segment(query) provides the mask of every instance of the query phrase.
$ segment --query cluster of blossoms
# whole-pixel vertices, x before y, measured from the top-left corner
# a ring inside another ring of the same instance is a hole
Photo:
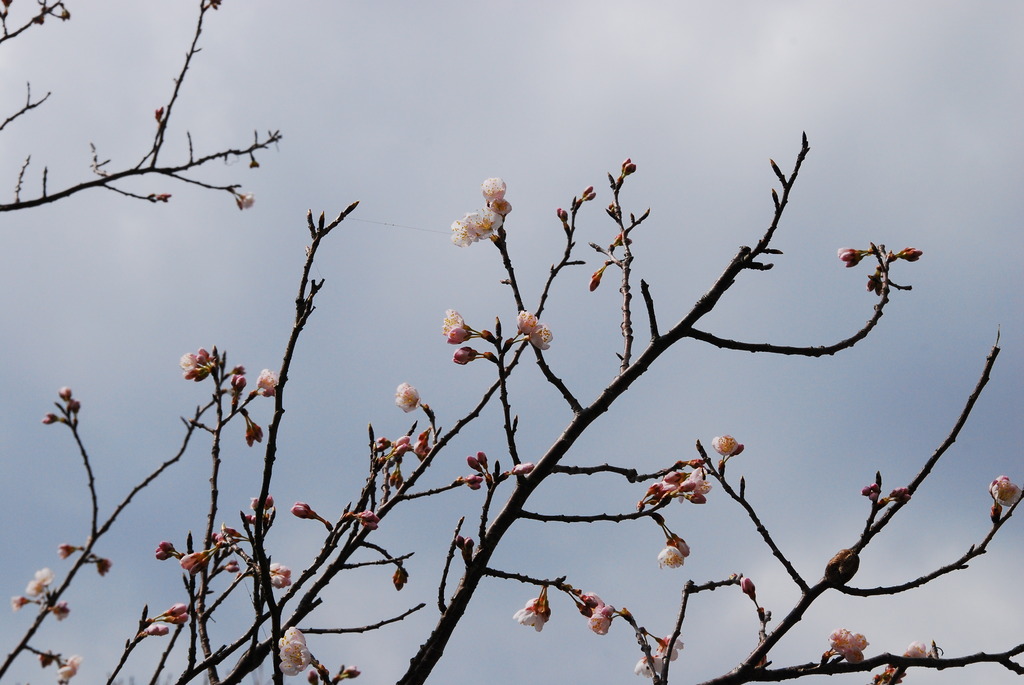
[[[450,309],[445,314],[442,325],[442,334],[450,345],[460,345],[471,338],[478,338],[496,344],[495,336],[488,330],[478,331],[469,326],[458,311]],[[550,328],[538,320],[537,316],[529,312],[522,311],[517,314],[517,326],[518,336],[510,342],[514,343],[526,340],[539,349],[547,351],[553,338]],[[489,352],[482,353],[469,346],[462,346],[453,355],[453,363],[464,365],[481,358],[496,361],[493,353]]]
[[[864,660],[864,656],[863,651],[869,644],[863,634],[853,633],[844,628],[833,631],[829,637],[829,640],[831,648],[830,652],[826,653],[826,657],[836,655],[841,656],[851,663],[858,663]]]
[[[218,361],[215,347],[212,354],[204,348],[200,348],[196,353],[187,353],[181,357],[179,364],[183,371],[183,375],[184,379],[199,382],[205,379],[217,367]]]
[[[529,340],[532,345],[541,350],[547,350],[550,346],[553,336],[548,326],[540,322],[534,314],[524,311],[520,311],[517,317],[517,326],[519,333]]]
[[[712,485],[705,480],[706,472],[701,460],[695,460],[687,464],[696,468],[692,472],[680,471],[672,471],[667,474],[659,481],[650,485],[644,497],[638,504],[637,509],[641,510],[647,505],[655,505],[668,498],[677,498],[681,501],[685,499],[695,504],[702,504],[707,502],[706,493],[712,489]]]
[[[25,596],[11,596],[11,603],[12,611],[18,611],[30,603],[42,605],[46,603],[44,596],[47,592],[47,588],[51,585],[54,579],[54,573],[48,568],[42,568],[35,573],[33,579],[28,582],[25,592]],[[62,620],[68,616],[70,609],[67,602],[61,601],[48,608],[58,620]]]
[[[579,610],[581,614],[588,618],[588,626],[590,630],[599,635],[606,635],[609,631],[612,620],[617,613],[614,607],[605,603],[596,594],[590,593],[580,594]]]
[[[452,224],[452,242],[459,247],[465,247],[482,239],[487,238],[494,239],[496,231],[502,226],[504,219],[511,211],[511,204],[505,199],[506,183],[500,178],[489,178],[482,183],[481,189],[487,205],[480,210],[466,214]]]
[[[644,677],[653,678],[655,673],[660,673],[663,667],[667,655],[668,661],[675,661],[678,657],[680,651],[684,648],[684,644],[680,639],[676,639],[674,644],[669,648],[671,642],[671,637],[656,639],[658,646],[657,650],[653,653],[650,659],[644,657],[639,660],[634,669],[636,675]]]

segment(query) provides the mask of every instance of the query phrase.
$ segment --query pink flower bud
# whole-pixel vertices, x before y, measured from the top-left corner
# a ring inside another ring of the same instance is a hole
[[[313,519],[317,518],[317,514],[307,503],[301,502],[296,502],[290,510],[293,515],[301,519]]]
[[[880,489],[877,483],[873,483],[869,485],[864,487],[861,492],[862,496],[867,497],[873,501],[877,501],[880,494]]]
[[[158,623],[152,623],[142,632],[148,636],[160,636],[167,635],[170,629],[165,625]]]
[[[183,555],[180,559],[181,568],[194,576],[207,565],[209,558],[207,551],[201,551]]]
[[[58,416],[52,413],[48,413],[42,418],[42,423],[48,425],[59,421],[60,420]]]
[[[471,455],[467,456],[466,460],[469,467],[474,470],[479,471],[481,470],[481,466],[479,461],[477,457]]]
[[[514,475],[528,475],[534,470],[535,466],[533,463],[528,462],[524,462],[513,467],[510,472]]]
[[[864,252],[850,248],[840,248],[837,253],[839,259],[845,263],[846,267],[854,267],[860,262],[864,255]]]
[[[627,176],[635,172],[636,172],[637,168],[635,164],[631,162],[631,158],[627,158],[622,165],[622,175]]]
[[[896,501],[902,503],[910,501],[911,497],[908,487],[900,487],[894,489],[888,496],[890,500]]]
[[[479,357],[479,353],[474,349],[470,347],[461,347],[454,353],[453,362],[460,365],[465,365]]]
[[[364,511],[354,515],[364,527],[375,531],[378,527],[379,519],[376,514],[368,510]]]
[[[244,375],[234,375],[231,380],[231,386],[234,391],[238,393],[242,392],[246,386],[247,381]]]
[[[561,208],[557,208],[556,213],[557,217],[564,223],[568,223],[569,215],[565,210]]]
[[[756,589],[752,580],[748,577],[743,577],[740,582],[741,591],[756,602]]]
[[[64,543],[58,546],[58,554],[59,558],[64,559],[68,558],[72,553],[78,549],[76,546],[71,545],[67,543]]]
[[[72,396],[72,391],[69,387],[65,386],[60,388],[58,392],[59,397],[64,400],[67,401],[71,400]]]
[[[237,573],[240,567],[238,561],[233,559],[225,563],[223,568],[225,572],[232,573]]]
[[[156,549],[155,554],[156,559],[161,560],[166,560],[172,557],[176,557],[177,559],[178,554],[172,543],[167,541],[161,541]]]
[[[596,198],[596,194],[592,185],[586,188],[583,192],[580,198],[584,201],[588,201],[592,200]]]
[[[481,475],[477,474],[472,474],[467,476],[462,477],[461,479],[470,489],[475,490],[480,489],[482,482],[483,484],[484,479]]]

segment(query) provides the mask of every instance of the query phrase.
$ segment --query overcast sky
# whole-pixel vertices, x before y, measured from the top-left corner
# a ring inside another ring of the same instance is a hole
[[[481,206],[479,183],[494,175],[508,182],[509,244],[528,303],[536,304],[547,268],[562,250],[556,211],[591,183],[599,194],[579,215],[580,266],[559,280],[543,318],[556,337],[545,359],[586,404],[617,372],[618,298],[613,282],[590,294],[585,285],[600,261],[585,244],[611,241],[606,178],[628,155],[639,167],[621,195],[626,210],[652,215],[634,236],[635,276],[650,282],[663,328],[688,311],[740,246],[756,242],[771,219],[772,157],[788,174],[805,130],[812,146],[773,246],[783,251],[772,271],[745,273],[702,327],[725,337],[798,345],[827,344],[852,334],[870,315],[876,298],[864,290],[870,267],[842,268],[837,247],[918,247],[925,257],[894,269],[893,279],[914,289],[896,293],[876,332],[853,349],[822,360],[749,355],[686,341],[665,356],[578,444],[568,463],[624,463],[649,472],[695,456],[692,443],[730,432],[747,446],[729,468],[804,576],[815,580],[833,552],[854,542],[869,507],[859,492],[881,470],[885,489],[906,484],[950,431],[999,333],[1003,349],[990,384],[955,446],[889,532],[866,549],[855,585],[896,584],[954,560],[988,531],[988,482],[1004,473],[1021,484],[1024,395],[1023,232],[1024,5],[1004,2],[437,2],[224,2],[208,19],[167,135],[167,162],[185,158],[189,131],[198,153],[246,145],[255,131],[281,130],[280,147],[259,155],[260,168],[215,165],[196,174],[207,183],[241,183],[256,205],[240,213],[229,196],[152,177],[124,185],[134,193],[172,193],[169,204],[152,205],[100,190],[0,218],[0,291],[9,387],[0,417],[3,579],[14,596],[40,567],[66,572],[56,546],[83,543],[89,509],[81,463],[66,430],[39,424],[63,384],[75,390],[104,513],[179,444],[182,417],[205,400],[208,386],[182,381],[178,358],[214,344],[252,372],[280,366],[307,238],[305,211],[335,215],[356,199],[361,207],[325,244],[314,275],[327,281],[293,369],[274,494],[282,508],[303,499],[331,518],[355,497],[364,477],[366,426],[396,438],[411,420],[392,405],[395,385],[410,381],[449,427],[494,378],[490,364],[455,366],[438,330],[445,309],[456,308],[477,328],[516,316],[496,251],[484,243],[460,250],[449,241],[450,222]],[[90,141],[113,169],[134,165],[152,143],[154,109],[166,103],[193,32],[198,2],[68,2],[72,21],[47,23],[0,47],[0,118],[22,106],[25,82],[51,99],[0,134],[0,196],[9,202],[25,156],[32,155],[22,195],[35,194],[46,166],[50,191],[89,178]],[[654,525],[517,526],[493,562],[504,570],[567,581],[628,609],[653,633],[668,634],[682,585],[744,573],[756,580],[760,603],[781,619],[797,595],[737,508],[717,489],[704,507],[672,505],[667,521],[694,549],[684,569],[657,569],[663,538]],[[827,595],[773,653],[775,666],[818,660],[838,626],[866,634],[869,655],[932,639],[951,656],[1006,649],[1024,640],[1018,570],[1024,562],[1024,531],[1013,520],[972,568],[905,597],[863,600]],[[104,680],[145,603],[158,610],[184,598],[178,570],[151,557],[156,544],[205,528],[208,455],[197,445],[158,489],[149,489],[97,550],[115,564],[106,579],[87,573],[68,595],[72,616],[41,631],[33,646],[83,656],[82,683]],[[441,558],[459,516],[473,516],[482,494],[463,490],[395,512],[378,537],[395,554],[413,551],[410,585],[398,595],[385,571],[361,571],[336,582],[317,625],[357,626],[383,619],[424,600],[429,607],[396,627],[357,638],[310,637],[310,648],[327,665],[358,664],[367,683],[393,683],[432,625]],[[552,621],[540,635],[510,619],[536,590],[494,580],[484,584],[434,676],[437,682],[628,682],[639,654],[628,626],[618,620],[605,638],[593,635],[566,599],[554,597]],[[692,601],[674,682],[697,682],[731,669],[755,645],[757,624],[748,600],[730,587]],[[523,367],[513,388],[525,460],[542,455],[571,414],[535,369]],[[539,490],[535,511],[628,512],[644,491],[612,479],[561,480]],[[239,426],[224,454],[222,511],[243,510],[257,493],[261,451],[245,447]],[[464,475],[466,453],[503,454],[498,413],[492,410],[438,460],[432,485]],[[270,540],[276,560],[301,569],[316,550],[317,526],[282,515]],[[914,684],[1017,681],[1001,669],[911,674]],[[0,646],[5,654],[31,620],[25,612],[0,619]],[[158,645],[143,645],[124,673],[145,678]],[[34,660],[23,658],[11,678],[47,682]],[[269,422],[269,403],[254,410],[256,422]]]

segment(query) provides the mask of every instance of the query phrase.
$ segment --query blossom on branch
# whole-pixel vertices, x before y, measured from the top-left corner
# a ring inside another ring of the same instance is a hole
[[[58,673],[59,683],[66,683],[77,674],[78,670],[82,661],[82,656],[74,655],[67,659],[65,663],[59,667],[57,673]]]
[[[545,585],[542,589],[538,597],[528,601],[525,607],[516,612],[512,618],[522,625],[534,627],[536,631],[540,632],[543,628],[544,624],[550,619],[551,611],[547,597],[547,588]]]
[[[662,639],[657,639],[658,649],[653,653],[650,661],[645,657],[640,659],[635,667],[634,671],[636,675],[644,677],[653,678],[655,673],[662,671],[667,650],[669,661],[675,661],[678,657],[678,653],[685,647],[681,640],[677,639],[671,650],[668,649],[668,644],[671,638],[667,637]]]
[[[402,383],[397,387],[395,395],[395,402],[398,407],[407,413],[416,409],[420,403],[420,395],[416,388],[407,383]]]
[[[48,568],[43,568],[36,572],[33,579],[29,582],[25,590],[25,594],[34,597],[41,595],[52,582],[54,578],[53,572]]]
[[[291,570],[287,567],[276,562],[269,565],[270,578],[272,586],[279,589],[292,585],[291,576]]]
[[[290,676],[298,675],[312,662],[312,656],[307,647],[304,635],[296,628],[290,627],[279,640],[280,666],[281,672]]]
[[[685,559],[690,553],[690,549],[687,543],[683,539],[674,535],[666,540],[666,547],[658,554],[659,567],[678,568],[684,565]]]
[[[712,447],[721,455],[725,457],[734,456],[739,454],[744,450],[744,445],[740,443],[730,435],[715,437],[712,441]]]
[[[994,501],[1001,506],[1010,507],[1017,503],[1021,499],[1022,493],[1022,489],[1010,481],[1008,476],[1002,475],[994,480],[990,486],[989,491]]]
[[[180,367],[183,369],[183,377],[187,380],[193,380],[197,382],[204,380],[213,370],[216,366],[216,358],[203,348],[201,348],[195,353],[189,353],[182,356],[179,362]]]
[[[279,382],[277,373],[267,369],[263,369],[260,373],[257,379],[257,388],[256,393],[266,397],[273,397],[276,392],[276,388]]]
[[[829,637],[832,652],[841,656],[851,663],[858,663],[864,659],[863,651],[869,644],[863,634],[854,633],[844,628],[833,631]]]

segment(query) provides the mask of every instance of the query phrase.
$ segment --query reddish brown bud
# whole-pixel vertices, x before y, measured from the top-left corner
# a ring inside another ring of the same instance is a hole
[[[824,578],[829,584],[838,586],[844,585],[850,581],[857,571],[859,567],[859,558],[855,551],[848,549],[843,549],[838,552],[828,563],[825,570]]]

